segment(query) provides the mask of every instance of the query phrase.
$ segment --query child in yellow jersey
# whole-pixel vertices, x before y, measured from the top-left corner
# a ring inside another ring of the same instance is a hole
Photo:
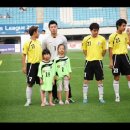
[[[115,100],[116,102],[120,102],[119,87],[120,72],[122,75],[126,75],[127,81],[128,79],[128,85],[130,89],[130,62],[128,54],[128,45],[130,45],[130,35],[129,31],[126,33],[124,32],[126,28],[127,21],[124,19],[120,19],[116,21],[117,32],[116,30],[116,32],[111,34],[109,37],[109,50],[110,62],[109,67],[112,69],[113,77],[114,75],[113,86],[115,94]]]
[[[106,52],[107,47],[106,45],[106,41],[104,37],[100,35],[98,35],[99,29],[99,25],[96,23],[92,23],[89,28],[92,34],[85,37],[84,38],[82,42],[82,49],[84,54],[86,58],[85,65],[84,74],[83,91],[83,103],[87,103],[88,101],[88,91],[89,81],[92,80],[93,80],[94,74],[97,81],[98,86],[99,98],[100,103],[105,103],[104,99],[103,98],[103,81],[102,81],[104,78],[103,69],[103,65],[102,61],[104,56]]]
[[[69,56],[68,58],[65,54],[65,45],[63,44],[59,44],[57,49],[58,51],[58,55],[55,59],[55,63],[56,73],[57,76],[56,77],[57,83],[56,81],[58,94],[59,104],[62,105],[64,104],[62,100],[62,88],[64,87],[65,94],[66,100],[65,99],[65,104],[69,104],[69,89],[70,75],[72,71],[71,69],[70,62]]]
[[[45,92],[48,92],[49,94],[49,104],[50,106],[54,106],[55,104],[52,103],[52,87],[54,82],[55,70],[55,66],[53,61],[50,61],[51,55],[49,50],[48,49],[44,49],[42,53],[43,59],[40,63],[39,65],[38,72],[38,77],[40,78],[41,94],[41,98],[42,102],[41,106],[45,106],[46,105],[45,98],[46,98],[45,96]]]

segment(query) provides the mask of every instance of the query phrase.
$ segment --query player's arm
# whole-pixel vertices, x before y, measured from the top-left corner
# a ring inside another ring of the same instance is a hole
[[[40,84],[43,84],[42,73],[41,67],[41,63],[40,62],[38,69],[37,77],[38,75],[40,82]]]
[[[87,50],[83,50],[83,53],[86,58],[87,56]]]
[[[25,63],[26,59],[26,54],[22,54],[22,70],[25,75],[26,73],[26,61]]]
[[[109,38],[109,57],[110,61],[109,64],[109,68],[111,68],[112,70],[113,66],[113,58],[112,60],[113,52],[112,54],[113,48],[113,43],[114,39],[111,35]]]
[[[72,69],[71,68],[70,59],[68,57],[67,67],[69,71],[68,79],[70,80],[71,78]]]
[[[27,72],[26,67],[26,58],[28,50],[28,42],[26,42],[23,47],[22,58],[22,69],[23,73],[27,74],[26,73],[26,70]]]
[[[67,44],[67,40],[65,36],[64,35],[63,42],[64,46],[65,44],[65,49],[67,53],[68,48]]]
[[[87,57],[87,44],[86,46],[87,39],[85,37],[82,42],[82,47],[81,45],[83,52],[84,56]]]
[[[46,37],[42,42],[42,50],[46,48],[47,48]]]
[[[127,31],[128,38],[128,42],[127,43],[130,47],[130,28],[127,28],[126,33]]]
[[[102,56],[104,57],[106,53],[107,47],[106,41],[104,37],[103,39],[103,47]]]

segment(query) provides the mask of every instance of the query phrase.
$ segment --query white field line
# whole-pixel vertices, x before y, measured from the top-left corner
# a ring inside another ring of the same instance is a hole
[[[15,73],[22,72],[22,70],[14,70],[10,71],[0,71],[0,73]],[[72,67],[72,69],[78,69],[83,68],[85,67]],[[108,67],[108,65],[104,65],[104,67]]]

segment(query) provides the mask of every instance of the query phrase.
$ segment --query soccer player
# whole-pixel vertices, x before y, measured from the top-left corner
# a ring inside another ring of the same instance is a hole
[[[42,100],[41,106],[45,106],[46,105],[45,98],[46,98],[45,96],[45,92],[48,92],[49,96],[49,104],[50,106],[54,106],[55,104],[52,103],[52,87],[54,82],[55,70],[55,66],[53,62],[51,60],[50,62],[51,55],[49,50],[48,49],[44,49],[42,53],[43,60],[40,62],[38,70],[38,77],[40,78],[41,94],[41,102]]]
[[[62,105],[64,104],[62,100],[62,89],[64,85],[65,97],[66,97],[65,104],[69,104],[68,93],[69,95],[69,83],[71,76],[71,71],[72,73],[70,62],[69,56],[68,58],[65,54],[65,45],[63,44],[59,44],[57,48],[58,52],[58,56],[55,58],[56,74],[57,74],[56,78],[57,82],[56,81],[58,94],[59,104]]]
[[[106,41],[104,37],[98,34],[99,32],[99,24],[95,23],[93,23],[89,26],[90,32],[91,30],[91,35],[85,36],[82,42],[82,49],[84,54],[86,58],[85,65],[84,74],[83,91],[83,103],[87,103],[88,101],[88,93],[89,81],[92,80],[93,80],[94,74],[97,81],[99,96],[99,100],[101,103],[105,103],[105,100],[103,98],[103,81],[102,81],[104,78],[103,69],[103,65],[102,60],[106,52]]]
[[[109,37],[109,52],[110,62],[109,67],[112,69],[113,77],[114,75],[113,86],[115,94],[115,102],[120,102],[119,88],[119,84],[120,74],[125,75],[126,75],[127,81],[128,79],[128,85],[130,89],[130,61],[129,59],[127,46],[130,45],[130,34],[129,30],[127,33],[124,32],[126,28],[127,22],[125,19],[120,19],[116,21],[116,26],[117,30],[116,32],[111,34]]]
[[[31,37],[31,38],[24,43],[22,55],[22,69],[23,73],[25,73],[27,77],[27,82],[26,95],[27,101],[25,105],[25,106],[29,106],[31,103],[32,92],[32,88],[36,81],[37,84],[41,83],[39,81],[39,77],[37,77],[38,69],[39,64],[42,59],[42,49],[40,41],[36,39],[39,37],[39,33],[38,28],[37,26],[31,26],[29,29],[29,33]],[[27,56],[27,60],[26,62],[26,58]]]
[[[49,29],[51,33],[51,34],[46,37],[43,41],[42,46],[43,49],[48,48],[50,50],[51,54],[51,60],[54,60],[57,56],[58,55],[57,52],[57,48],[59,44],[64,44],[65,46],[65,50],[66,48],[65,53],[67,50],[67,41],[66,37],[57,33],[58,26],[56,21],[52,20],[51,20],[48,25]],[[53,94],[53,98],[56,104],[57,102],[58,104],[57,89],[56,83],[53,87],[52,94]],[[69,102],[74,103],[72,102],[76,102],[72,99],[71,89],[70,84],[69,85]]]

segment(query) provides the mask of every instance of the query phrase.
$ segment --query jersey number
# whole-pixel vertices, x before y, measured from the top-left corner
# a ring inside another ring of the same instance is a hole
[[[50,77],[50,72],[46,72],[46,77]]]
[[[62,72],[64,72],[64,68],[62,66]]]
[[[87,41],[87,46],[91,46],[91,41],[89,41],[88,43]]]

